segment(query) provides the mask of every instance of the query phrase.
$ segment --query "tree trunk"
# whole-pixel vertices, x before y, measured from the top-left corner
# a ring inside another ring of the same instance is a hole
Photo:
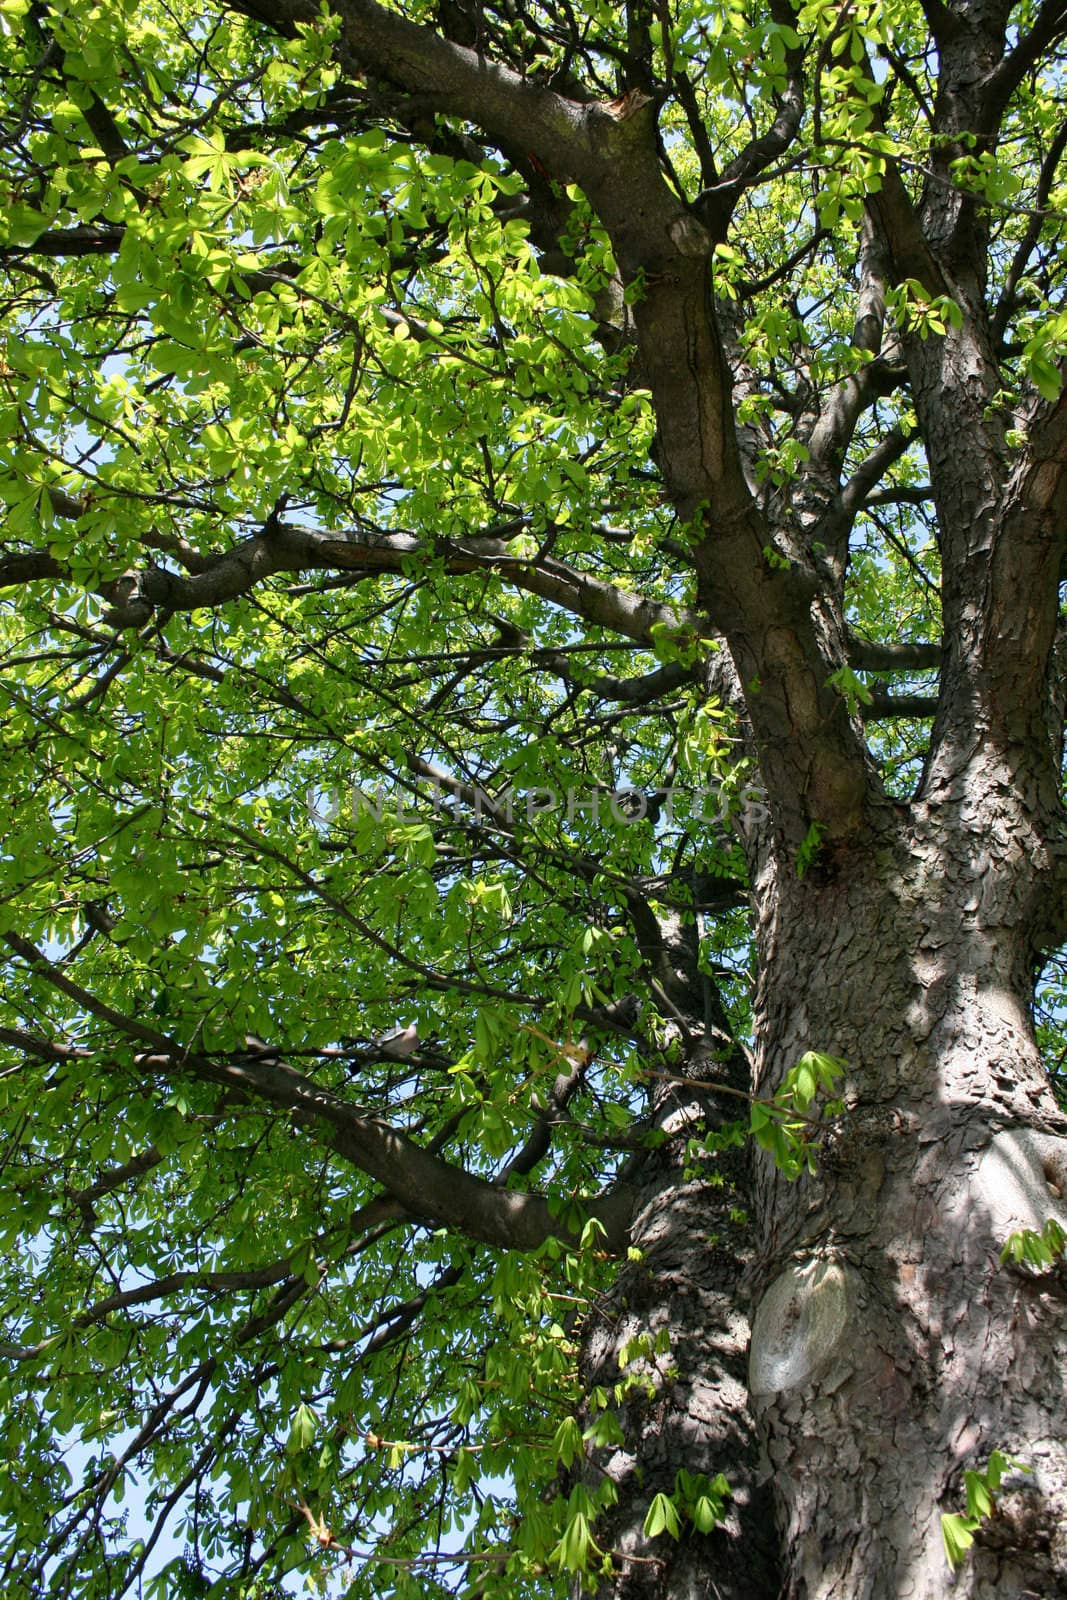
[[[1029,1018],[1033,955],[1030,921],[1041,890],[1040,847],[997,787],[973,784],[935,805],[884,809],[875,825],[799,877],[793,862],[767,863],[755,884],[762,975],[756,1018],[758,1092],[769,1093],[806,1049],[821,1049],[847,1061],[846,1113],[820,1151],[817,1174],[791,1183],[761,1155],[756,1181],[758,1246],[748,1385],[778,1512],[783,1587],[779,1591],[740,1389],[744,1329],[731,1311],[743,1244],[726,1253],[708,1246],[708,1233],[721,1233],[721,1191],[663,1175],[638,1212],[633,1236],[646,1259],[623,1275],[612,1310],[586,1342],[588,1381],[605,1383],[617,1347],[638,1328],[670,1327],[676,1383],[654,1374],[649,1404],[623,1407],[626,1447],[600,1462],[620,1483],[620,1504],[604,1528],[614,1548],[645,1559],[623,1563],[602,1596],[786,1595],[812,1600],[930,1600],[936,1596],[1067,1596],[1067,1468],[1064,1280],[1000,1263],[1008,1234],[1067,1217],[1067,1124],[1052,1098]],[[643,1538],[640,1523],[655,1491],[670,1492],[677,1469],[726,1474],[739,1490],[729,1524],[708,1536]],[[940,1514],[964,1509],[963,1468],[983,1468],[995,1448],[1019,1462],[955,1578],[944,1555]]]
[[[685,1166],[685,1144],[705,1114],[712,1120],[716,1110],[685,1094],[673,1097],[674,1138],[659,1155],[636,1203],[630,1239],[641,1258],[626,1265],[613,1285],[605,1309],[588,1330],[582,1355],[586,1394],[599,1387],[610,1397],[617,1384],[630,1384],[616,1409],[626,1440],[620,1447],[592,1451],[585,1483],[595,1493],[604,1474],[613,1480],[619,1499],[596,1532],[602,1548],[615,1552],[616,1578],[596,1592],[622,1600],[696,1600],[713,1593],[730,1600],[771,1600],[780,1592],[773,1502],[761,1468],[756,1430],[747,1403],[746,1355],[749,1329],[736,1287],[751,1254],[751,1231],[743,1209],[751,1183],[746,1153],[735,1148],[716,1157],[710,1181]],[[655,1494],[673,1494],[679,1469],[712,1479],[728,1464],[731,1489],[724,1523],[706,1535],[689,1528],[680,1543],[644,1535],[645,1517]],[[644,1335],[664,1346],[633,1357],[634,1341]]]

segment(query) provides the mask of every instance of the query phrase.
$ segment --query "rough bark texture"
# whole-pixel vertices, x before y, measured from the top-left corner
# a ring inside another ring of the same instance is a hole
[[[770,1092],[807,1048],[847,1060],[850,1113],[814,1178],[793,1186],[765,1163],[758,1174],[756,1299],[749,1383],[778,1507],[784,1557],[783,1594],[808,1600],[943,1596],[1067,1595],[1067,1451],[1058,1422],[1065,1408],[1063,1286],[1002,1267],[998,1253],[1011,1231],[1066,1220],[1067,1131],[1038,1056],[1029,1015],[1034,967],[1062,879],[1057,747],[1045,722],[1064,526],[1061,472],[1047,462],[1013,465],[995,395],[1000,382],[985,310],[985,236],[971,204],[932,180],[918,209],[892,175],[870,210],[871,257],[956,299],[963,325],[936,342],[905,337],[903,350],[928,457],[944,565],[945,631],[940,706],[922,792],[909,808],[880,799],[841,710],[827,704],[827,666],[841,655],[840,587],[826,573],[806,587],[801,527],[823,498],[825,529],[840,515],[833,465],[854,396],[845,385],[812,428],[813,470],[776,542],[799,560],[784,579],[760,563],[768,523],[729,504],[730,472],[706,450],[696,461],[671,446],[671,425],[699,440],[707,386],[720,390],[719,361],[665,373],[658,409],[667,471],[681,505],[708,504],[701,601],[729,641],[740,681],[760,686],[746,701],[776,824],[771,848],[751,866],[761,972],[756,1014],[757,1088]],[[982,86],[1003,54],[1005,13],[988,11],[948,29],[942,122],[948,132],[981,122]],[[939,1513],[961,1507],[960,1469],[982,1464],[996,1448],[1024,1463],[954,1583],[943,1553]],[[678,1551],[668,1576],[622,1576],[615,1594],[683,1592],[692,1551]],[[824,839],[817,864],[801,876],[793,849],[807,820],[817,819]],[[740,1587],[710,1557],[702,1572],[707,1593],[760,1592]],[[1045,439],[1060,438],[1060,406],[1041,423]],[[675,1218],[683,1190],[661,1196],[663,1216]],[[677,391],[690,386],[688,424]],[[648,1316],[670,1316],[669,1295]],[[728,487],[721,517],[714,495]]]
[[[591,1490],[605,1474],[619,1494],[598,1535],[615,1555],[619,1581],[599,1592],[622,1597],[656,1596],[661,1600],[695,1600],[706,1593],[711,1573],[721,1595],[774,1596],[778,1590],[778,1563],[770,1487],[760,1469],[758,1442],[746,1401],[748,1324],[737,1290],[754,1255],[749,1203],[753,1179],[748,1151],[728,1143],[707,1162],[688,1148],[722,1130],[724,1098],[706,1087],[717,1082],[734,1089],[744,1079],[746,1064],[739,1052],[716,1052],[704,1045],[690,1052],[685,1075],[694,1081],[659,1086],[654,1119],[666,1142],[639,1170],[629,1241],[638,1258],[625,1265],[611,1288],[608,1316],[590,1318],[583,1345],[585,1388],[599,1387],[610,1394],[621,1382],[627,1385],[618,1413],[626,1440],[621,1446],[591,1452],[586,1475]],[[675,1493],[678,1469],[713,1479],[729,1459],[731,1494],[724,1523],[703,1536],[691,1530],[678,1548],[665,1549],[665,1537],[646,1538],[643,1523],[653,1495]],[[690,962],[670,965],[671,993],[696,1013],[704,983]],[[633,1357],[627,1347],[641,1335],[665,1346]]]
[[[611,1296],[612,1319],[599,1322],[587,1337],[583,1364],[588,1383],[611,1389],[620,1381],[620,1356],[627,1341],[643,1332],[669,1334],[670,1348],[658,1357],[636,1360],[625,1369],[637,1382],[618,1412],[627,1437],[624,1447],[593,1453],[592,1465],[615,1481],[620,1499],[597,1533],[616,1554],[619,1580],[597,1592],[625,1599],[700,1600],[712,1578],[720,1595],[770,1600],[778,1593],[777,1545],[770,1485],[761,1478],[758,1445],[747,1405],[746,1354],[750,1329],[737,1299],[738,1270],[744,1259],[745,1232],[728,1215],[738,1198],[699,1180],[683,1181],[676,1171],[663,1173],[645,1187],[635,1213],[632,1238],[643,1259],[624,1268]],[[679,1547],[665,1549],[666,1537],[647,1538],[641,1530],[653,1495],[673,1493],[678,1469],[714,1478],[727,1460],[732,1491],[724,1524],[705,1536],[689,1531]]]
[[[767,1159],[758,1162],[758,1260],[747,1268],[755,1303],[747,1382],[765,1453],[757,1468],[743,1403],[746,1327],[738,1297],[749,1239],[728,1221],[721,1190],[685,1179],[665,1158],[639,1201],[631,1234],[646,1258],[623,1272],[607,1318],[586,1335],[588,1382],[617,1382],[619,1347],[640,1330],[670,1329],[672,1353],[649,1372],[650,1392],[625,1406],[626,1446],[597,1462],[620,1486],[620,1504],[604,1528],[615,1549],[635,1555],[603,1596],[777,1596],[928,1600],[947,1594],[1049,1598],[1067,1594],[1067,1447],[1059,1421],[1066,1403],[1063,1280],[1001,1265],[1000,1250],[1011,1231],[1067,1218],[1067,1119],[1056,1109],[1035,1045],[1028,1011],[1033,951],[1027,924],[1037,841],[1009,825],[995,790],[978,803],[962,796],[953,819],[940,808],[918,808],[910,819],[887,805],[864,836],[798,878],[794,863],[766,856],[756,882],[762,969],[758,1006],[759,1086],[768,1091],[810,1046],[847,1059],[849,1112],[823,1151],[816,1176],[789,1183]],[[639,1527],[654,1492],[671,1489],[677,1467],[713,1474],[725,1464],[738,1493],[729,1521],[711,1537],[644,1540]],[[939,1514],[962,1509],[961,1469],[982,1465],[996,1448],[1028,1467],[1010,1476],[969,1563],[952,1582],[943,1549]],[[773,1483],[785,1563],[780,1575],[767,1540],[766,1488]]]
[[[1059,1595],[1067,1592],[1067,1547],[1063,1536],[1067,1456],[1054,1419],[1064,1402],[1062,1288],[1004,1268],[998,1254],[1009,1232],[1065,1215],[1059,1197],[1067,1161],[1067,1125],[1051,1100],[1028,1020],[1030,941],[1009,910],[1008,864],[1019,847],[986,816],[962,806],[959,830],[927,816],[872,837],[867,850],[800,886],[784,877],[765,912],[760,936],[770,958],[761,994],[762,1061],[771,1079],[816,1038],[850,1061],[853,1109],[819,1171],[798,1196],[772,1171],[762,1172],[760,1207],[765,1247],[751,1364],[753,1399],[767,1443],[790,1561],[787,1595],[932,1597],[947,1592],[939,1513],[959,1505],[959,1471],[1001,1448],[1033,1469],[1014,1479],[978,1555],[957,1580],[954,1594]]]

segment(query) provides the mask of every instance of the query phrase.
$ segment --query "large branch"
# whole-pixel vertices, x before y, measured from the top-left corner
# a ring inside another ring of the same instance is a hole
[[[850,662],[858,669],[875,672],[907,672],[935,670],[939,667],[941,658],[941,645],[931,642],[899,642],[882,643],[870,640],[851,631],[848,637]]]
[[[947,160],[960,140],[977,134],[992,142],[997,127],[980,69],[1004,48],[1000,25],[992,7],[963,29],[948,28],[940,54],[933,165],[919,207],[913,206],[894,163],[888,163],[883,189],[867,201],[894,279],[916,278],[928,295],[945,295],[956,307],[942,334],[925,338],[908,329],[902,336],[915,411],[926,451],[939,537],[944,650],[938,710],[924,782],[926,794],[949,791],[966,774],[979,774],[993,749],[1005,764],[1008,785],[1051,793],[1048,687],[1065,525],[1062,467],[1065,428],[1059,407],[1030,408],[1036,420],[1027,447],[1018,455],[1009,443],[995,339],[987,303],[988,227],[972,198],[951,181]],[[1056,7],[1047,6],[1041,14],[1050,28]]]
[[[879,379],[879,363],[873,358],[835,386],[810,432],[807,443],[812,463],[816,470],[833,474],[835,480],[839,479],[841,467],[859,417],[889,386]],[[869,217],[864,223],[860,289],[851,343],[853,348],[872,358],[880,356],[885,315],[886,265],[880,239]]]
[[[1067,34],[1067,0],[1044,0],[1033,20],[1027,28],[1020,29],[1017,43],[985,81],[982,99],[982,125],[977,131],[988,134],[996,131],[1012,94],[1053,43]]]
[[[552,173],[583,183],[599,164],[597,126],[603,119],[594,108],[569,99],[479,53],[370,0],[335,0],[334,8],[342,23],[341,49],[347,69],[366,72],[424,100],[427,107],[477,123],[491,137],[533,152]],[[312,0],[229,0],[228,8],[258,20],[288,37],[301,25],[314,25],[320,8]]]
[[[6,245],[0,248],[0,259],[17,258],[27,255],[59,258],[118,253],[125,235],[124,225],[87,224],[80,227],[44,230],[31,243],[19,245]]]
[[[284,1110],[294,1122],[314,1131],[335,1152],[379,1183],[412,1217],[455,1229],[478,1241],[507,1249],[534,1250],[553,1236],[573,1242],[574,1234],[551,1213],[547,1200],[537,1195],[502,1189],[441,1159],[380,1119],[357,1108],[341,1096],[307,1078],[288,1065],[272,1059],[216,1060],[185,1048],[157,1030],[112,1008],[69,978],[34,945],[16,933],[6,933],[3,941],[47,984],[114,1029],[148,1047],[137,1059],[145,1073],[186,1075]],[[628,1223],[626,1195],[617,1193],[585,1208],[603,1224],[609,1248],[623,1246]]]
[[[987,682],[986,698],[993,736],[1001,747],[1043,752],[1038,766],[1049,792],[1058,793],[1062,736],[1062,709],[1049,702],[1059,610],[1059,584],[1067,548],[1067,390],[1054,405],[1042,405],[1043,416],[1031,426],[1027,451],[1008,483],[1005,508],[990,559],[987,601],[977,651],[977,665]]]
[[[412,93],[423,95],[436,109],[472,120],[492,138],[532,151],[557,181],[578,180],[607,226],[624,279],[643,288],[641,355],[657,404],[661,439],[670,458],[665,474],[685,515],[706,499],[708,468],[718,495],[737,501],[747,498],[733,435],[729,376],[710,312],[707,290],[712,239],[663,178],[652,104],[638,89],[614,102],[574,102],[369,0],[337,0],[345,47],[356,64]],[[311,13],[288,0],[255,0],[255,14],[287,26]],[[665,380],[683,350],[701,380],[699,396]]]
[[[552,558],[518,555],[508,540],[488,534],[429,543],[407,533],[373,534],[354,529],[351,534],[327,534],[274,521],[259,533],[241,541],[228,551],[210,557],[186,555],[196,570],[179,573],[154,564],[125,575],[106,594],[113,604],[102,620],[115,629],[141,628],[156,612],[181,612],[216,607],[248,593],[274,575],[318,570],[351,575],[352,581],[387,574],[411,576],[413,561],[421,558],[452,575],[492,570],[513,587],[538,595],[588,622],[649,646],[653,627],[699,630],[701,618],[693,612],[648,600]],[[74,581],[60,562],[46,552],[15,551],[0,556],[0,589],[35,581]],[[81,504],[64,496],[58,504],[53,509],[76,518]]]

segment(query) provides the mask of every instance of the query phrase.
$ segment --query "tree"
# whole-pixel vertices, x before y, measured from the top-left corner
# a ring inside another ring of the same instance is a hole
[[[1063,1267],[1067,1142],[1062,1090],[1067,861],[1062,775],[1067,649],[1062,602],[1067,498],[1063,3],[1059,0],[768,0],[767,4],[245,0],[193,5],[4,0],[3,711],[7,821],[2,873],[5,1235],[4,1584],[11,1595],[270,1595],[295,1571],[346,1594],[893,1597],[1067,1595]]]

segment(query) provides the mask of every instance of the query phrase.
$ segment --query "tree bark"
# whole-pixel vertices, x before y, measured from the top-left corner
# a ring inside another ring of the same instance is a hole
[[[608,1311],[588,1332],[584,1347],[585,1393],[598,1386],[610,1392],[628,1374],[634,1383],[618,1410],[626,1442],[617,1448],[592,1452],[586,1482],[595,1491],[602,1473],[613,1480],[619,1499],[596,1532],[602,1547],[613,1551],[617,1578],[596,1590],[603,1600],[699,1600],[710,1593],[743,1600],[773,1600],[779,1592],[778,1552],[770,1487],[762,1471],[754,1421],[747,1404],[746,1352],[749,1326],[737,1297],[738,1278],[750,1251],[749,1231],[730,1217],[744,1189],[743,1161],[736,1150],[724,1165],[735,1181],[728,1195],[711,1183],[663,1169],[644,1186],[630,1236],[642,1259],[624,1267],[611,1291]],[[723,1524],[705,1535],[686,1528],[680,1541],[644,1534],[645,1518],[654,1495],[674,1493],[678,1469],[713,1480],[727,1465],[731,1491]],[[669,1337],[666,1349],[621,1366],[629,1342],[642,1333]]]
[[[757,1260],[748,1268],[754,1303],[747,1383],[764,1453],[757,1468],[742,1397],[744,1329],[736,1311],[746,1245],[709,1249],[708,1234],[722,1232],[721,1194],[662,1171],[637,1209],[633,1231],[646,1259],[625,1273],[608,1317],[585,1340],[588,1383],[605,1383],[614,1351],[639,1328],[670,1327],[677,1380],[654,1374],[648,1404],[623,1407],[627,1443],[606,1466],[620,1484],[620,1506],[605,1525],[617,1549],[646,1558],[622,1563],[601,1596],[782,1595],[801,1600],[929,1600],[946,1595],[1048,1598],[1067,1594],[1067,1446],[1061,1425],[1066,1401],[1064,1280],[1000,1263],[1009,1233],[1067,1219],[1067,1119],[1056,1107],[1036,1046],[1028,1009],[1034,953],[1032,915],[1036,838],[1012,830],[995,782],[962,792],[955,807],[884,808],[863,835],[798,876],[793,862],[770,853],[755,882],[761,966],[756,1028],[758,1090],[769,1094],[807,1048],[823,1050],[847,1061],[846,1113],[822,1148],[815,1175],[790,1182],[762,1155],[756,1170]],[[711,1536],[642,1538],[639,1521],[656,1491],[670,1492],[677,1467],[730,1477],[738,1491],[728,1524]],[[954,1581],[943,1548],[940,1513],[964,1511],[963,1468],[982,1469],[995,1449],[1019,1462]],[[773,1486],[784,1566],[780,1591],[767,1541],[766,1484]]]
[[[761,1172],[760,1213],[765,1253],[753,1335],[750,1385],[771,1461],[789,1561],[787,1594],[801,1596],[941,1595],[948,1586],[938,1513],[962,1508],[960,1472],[1000,1449],[1032,1470],[1017,1477],[953,1591],[974,1596],[1067,1593],[1067,1457],[1058,1422],[1064,1406],[1063,1303],[1059,1288],[1003,1267],[999,1252],[1011,1231],[1066,1217],[1060,1197],[1067,1168],[1067,1126],[1049,1091],[1028,1016],[1032,949],[1024,916],[1012,915],[1020,873],[1020,843],[998,827],[992,794],[986,812],[961,805],[959,817],[919,815],[910,827],[888,825],[837,867],[798,884],[782,875],[759,936],[768,958],[760,1005],[762,1068],[771,1082],[810,1044],[847,1059],[854,1108],[803,1195],[790,1192],[777,1172]]]

